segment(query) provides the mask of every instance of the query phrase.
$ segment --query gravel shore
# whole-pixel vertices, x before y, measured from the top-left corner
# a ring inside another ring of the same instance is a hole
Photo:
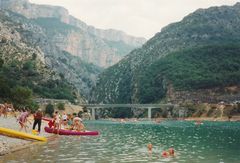
[[[26,147],[36,141],[32,140],[27,140],[10,137],[2,135],[0,135],[0,156],[17,150],[21,148],[22,148]],[[0,117],[0,127],[8,128],[16,130],[19,130],[19,125],[15,118],[14,117],[10,117],[6,118]],[[44,129],[43,129],[46,124],[43,120],[41,132],[39,136],[49,137],[53,135],[44,132]],[[31,133],[32,129],[32,122],[31,126],[29,123],[28,126],[29,126],[28,133]]]

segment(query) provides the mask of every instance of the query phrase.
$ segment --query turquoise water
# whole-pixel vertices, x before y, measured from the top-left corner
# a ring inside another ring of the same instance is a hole
[[[26,150],[5,156],[1,159],[5,162],[13,163],[18,162],[35,162],[33,163],[52,162],[62,163],[69,162],[86,162],[91,163],[98,162],[102,163],[111,162],[166,162],[176,163],[180,162],[193,163],[240,163],[240,122],[205,122],[203,125],[197,126],[192,122],[180,121],[168,121],[158,124],[151,122],[142,122],[122,123],[106,121],[90,121],[85,124],[89,130],[98,130],[101,132],[100,136],[94,137],[83,137],[61,136],[45,144],[37,144]],[[161,157],[161,152],[171,147],[175,148],[176,157],[164,158]],[[147,146],[148,142],[153,144],[153,150],[152,154],[148,154]]]

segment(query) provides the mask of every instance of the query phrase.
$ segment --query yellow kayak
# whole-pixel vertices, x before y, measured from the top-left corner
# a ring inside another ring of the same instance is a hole
[[[26,133],[17,131],[15,130],[10,129],[6,128],[4,128],[0,127],[0,134],[6,135],[8,136],[20,138],[27,139],[32,139],[40,141],[46,141],[48,140],[44,137],[39,136]]]

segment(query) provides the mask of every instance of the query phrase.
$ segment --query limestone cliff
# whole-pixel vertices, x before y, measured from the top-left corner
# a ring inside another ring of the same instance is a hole
[[[95,65],[89,64],[79,58],[74,56],[69,53],[58,48],[56,44],[49,39],[45,30],[34,21],[26,18],[18,14],[8,11],[4,10],[0,10],[1,15],[0,22],[0,34],[2,41],[7,43],[11,45],[7,49],[3,49],[1,57],[5,60],[6,57],[9,62],[15,61],[19,62],[25,58],[25,55],[29,53],[28,58],[32,56],[33,54],[37,56],[45,68],[44,70],[51,70],[52,74],[51,77],[44,77],[40,80],[47,80],[55,76],[55,73],[59,80],[66,80],[70,83],[76,88],[83,99],[89,95],[90,88],[94,85],[96,78],[97,74],[102,70]],[[62,96],[57,98],[63,98]],[[2,45],[1,48],[4,48]]]
[[[98,29],[92,26],[89,26],[85,23],[77,19],[70,15],[66,9],[62,7],[43,5],[32,4],[27,0],[0,0],[1,5],[0,5],[2,9],[7,9],[25,16],[26,17],[32,19],[45,18],[47,19],[41,19],[42,23],[47,23],[54,18],[64,24],[77,28],[74,32],[72,29],[66,29],[65,33],[59,33],[55,32],[52,36],[54,42],[55,41],[60,49],[68,52],[73,55],[78,56],[85,61],[103,67],[108,67],[116,63],[132,50],[141,46],[145,42],[145,38],[138,38],[128,35],[123,32],[111,29],[109,30],[104,30]]]

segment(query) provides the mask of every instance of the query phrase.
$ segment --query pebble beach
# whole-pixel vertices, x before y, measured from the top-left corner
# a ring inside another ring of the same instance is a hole
[[[31,140],[27,140],[16,138],[10,137],[3,135],[0,134],[0,156],[3,155],[19,150],[27,147],[37,141]],[[17,122],[15,117],[8,117],[6,118],[0,117],[0,127],[8,128],[10,129],[19,130],[19,127],[18,122]],[[44,121],[42,121],[41,132],[39,135],[40,136],[49,137],[53,135],[44,132],[44,126],[46,125]],[[28,124],[29,128],[28,129],[28,133],[31,133],[32,129],[32,124]]]

